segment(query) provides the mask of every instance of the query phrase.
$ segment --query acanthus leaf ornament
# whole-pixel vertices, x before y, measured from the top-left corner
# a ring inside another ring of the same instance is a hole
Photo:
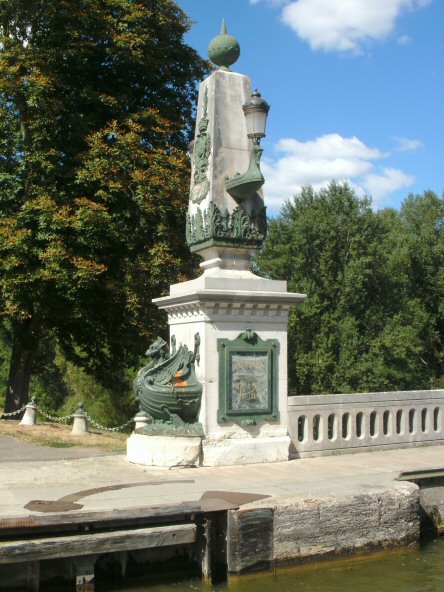
[[[190,247],[200,244],[209,240],[234,246],[245,247],[260,247],[266,235],[266,208],[262,206],[253,216],[249,217],[245,209],[239,205],[230,213],[226,210],[222,213],[215,203],[211,202],[206,210],[196,209],[195,214],[187,214],[187,242]]]

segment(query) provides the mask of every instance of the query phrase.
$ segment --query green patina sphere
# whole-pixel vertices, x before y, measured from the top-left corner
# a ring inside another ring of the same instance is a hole
[[[229,69],[229,67],[236,62],[240,55],[240,47],[238,41],[232,36],[227,33],[224,21],[223,23],[221,33],[218,35],[210,42],[208,50],[208,56],[213,63],[224,69]]]

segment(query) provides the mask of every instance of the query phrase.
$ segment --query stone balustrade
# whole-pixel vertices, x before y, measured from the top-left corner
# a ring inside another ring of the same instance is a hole
[[[438,390],[409,391],[329,395],[292,396],[288,398],[288,427],[291,440],[291,458],[301,458],[358,452],[439,444],[444,443],[444,427],[443,423],[444,403],[444,389]]]

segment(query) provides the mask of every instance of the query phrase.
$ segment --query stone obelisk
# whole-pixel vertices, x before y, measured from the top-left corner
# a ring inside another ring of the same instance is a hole
[[[268,106],[257,91],[252,93],[250,79],[229,69],[239,56],[239,45],[222,24],[222,32],[210,43],[209,57],[219,68],[200,84],[194,143],[191,147],[192,170],[186,236],[190,250],[202,257],[202,275],[196,279],[171,286],[169,296],[155,299],[155,305],[167,312],[171,339],[174,345],[200,343],[194,372],[202,387],[202,399],[198,419],[202,429],[199,454],[192,463],[207,466],[284,461],[288,459],[290,441],[287,429],[287,329],[289,308],[303,301],[306,295],[287,292],[286,282],[261,278],[250,271],[250,256],[265,240],[267,224],[262,187],[264,181],[260,168],[261,149],[257,138],[249,123],[248,114],[268,111]],[[148,436],[133,435],[132,452],[128,452],[129,460],[149,464],[151,456],[142,454]],[[176,459],[166,458],[164,464],[188,464],[189,445],[181,457],[180,447],[175,446]]]

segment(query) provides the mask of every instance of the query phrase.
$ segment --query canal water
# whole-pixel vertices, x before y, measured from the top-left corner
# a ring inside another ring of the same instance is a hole
[[[331,561],[321,562],[280,570],[273,574],[256,574],[235,578],[228,584],[206,585],[196,578],[184,578],[179,581],[164,575],[156,580],[148,579],[139,579],[120,587],[107,587],[98,589],[109,592],[287,592],[444,592],[444,537],[422,543],[419,547],[413,549]]]

